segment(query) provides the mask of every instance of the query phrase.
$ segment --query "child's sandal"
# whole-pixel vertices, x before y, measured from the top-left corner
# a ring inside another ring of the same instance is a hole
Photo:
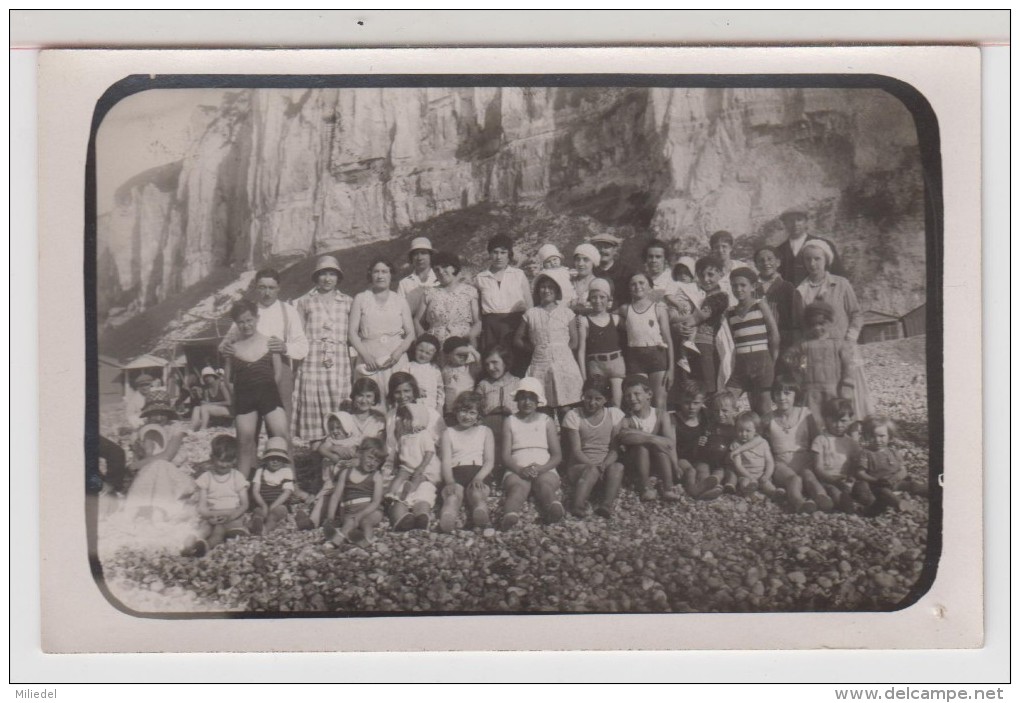
[[[409,531],[415,527],[415,516],[410,513],[405,513],[393,526],[394,531],[401,532]]]

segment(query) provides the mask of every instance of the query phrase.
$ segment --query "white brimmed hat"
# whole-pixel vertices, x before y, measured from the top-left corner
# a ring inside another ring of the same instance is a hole
[[[289,453],[286,439],[282,437],[270,437],[267,441],[266,448],[261,457],[263,461],[273,458],[279,458],[289,463],[291,461]]]
[[[211,367],[207,366],[202,369],[200,374],[200,378],[204,379],[205,377],[210,376],[218,377],[217,371]]]
[[[595,266],[599,265],[601,260],[601,256],[595,246],[589,243],[582,243],[577,246],[574,251],[574,255],[576,256],[580,255],[592,261]]]
[[[329,412],[325,417],[323,423],[323,427],[326,433],[329,434],[329,420],[335,418],[339,423],[341,428],[345,434],[349,436],[355,433],[357,426],[353,417],[350,413],[343,411]]]
[[[533,393],[538,397],[538,406],[545,406],[547,403],[542,382],[535,378],[531,377],[523,377],[520,381],[515,391],[515,396],[522,391]]]
[[[546,244],[539,248],[537,253],[537,257],[540,263],[544,263],[548,259],[552,257],[559,257],[562,262],[563,256],[559,249],[553,244]]]
[[[319,273],[325,270],[333,270],[337,272],[340,277],[343,277],[344,273],[337,260],[333,255],[323,255],[318,258],[315,268],[312,274],[313,281],[316,279]]]
[[[431,253],[436,253],[430,241],[427,237],[418,237],[411,240],[409,252],[413,252],[417,250],[423,250],[428,251]]]

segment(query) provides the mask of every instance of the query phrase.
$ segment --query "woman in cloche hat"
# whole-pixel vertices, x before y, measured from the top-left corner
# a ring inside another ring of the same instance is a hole
[[[312,277],[316,287],[294,303],[309,341],[309,352],[300,369],[296,386],[292,433],[307,440],[321,436],[323,416],[339,407],[341,402],[351,394],[351,368],[348,344],[348,327],[352,299],[337,288],[345,275],[336,258],[330,255],[319,256]]]

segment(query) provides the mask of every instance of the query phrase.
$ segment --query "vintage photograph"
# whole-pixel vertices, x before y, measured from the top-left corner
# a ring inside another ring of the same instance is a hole
[[[374,77],[163,76],[115,85],[97,108],[88,173],[94,177],[94,202],[86,203],[89,361],[85,532],[96,585],[113,605],[131,614],[167,618],[415,614],[871,612],[906,608],[927,591],[938,569],[941,540],[941,316],[941,168],[935,119],[908,85],[876,76],[627,77],[477,76]]]

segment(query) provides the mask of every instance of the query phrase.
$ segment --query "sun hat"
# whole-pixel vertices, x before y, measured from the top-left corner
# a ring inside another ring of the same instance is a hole
[[[288,451],[286,438],[280,437],[269,437],[266,444],[266,448],[260,459],[264,461],[270,458],[279,458],[289,463],[291,460]]]
[[[589,284],[588,291],[589,294],[596,291],[601,292],[608,296],[612,297],[611,285],[606,279],[600,278],[596,278]]]
[[[176,415],[171,405],[168,393],[162,390],[155,390],[148,393],[146,402],[140,415],[143,419],[156,414]]]
[[[203,379],[208,376],[220,377],[217,371],[211,367],[207,366],[202,369],[199,377]]]
[[[538,399],[538,405],[543,407],[547,403],[544,392],[544,387],[541,381],[532,377],[523,377],[520,381],[515,392],[515,397],[522,392],[529,392],[535,394]]]
[[[353,434],[357,431],[357,426],[353,417],[350,413],[343,411],[335,411],[327,414],[324,419],[323,424],[324,431],[329,435],[329,420],[334,418],[338,421],[343,432],[349,436]]]
[[[319,273],[325,270],[335,270],[339,276],[343,277],[344,273],[337,260],[334,256],[328,255],[318,257],[315,268],[312,274],[312,280],[314,281],[317,277]]]
[[[693,257],[684,255],[678,258],[676,265],[679,266],[685,266],[693,278],[696,274],[696,263]]]
[[[599,265],[601,260],[601,256],[594,245],[587,243],[583,243],[574,248],[574,255],[576,256],[580,255],[592,261],[595,266]]]
[[[828,243],[821,239],[808,239],[802,246],[800,252],[802,257],[804,250],[812,247],[822,251],[826,259],[826,268],[831,265],[834,258],[834,252]]]
[[[545,244],[538,249],[537,257],[540,263],[544,263],[548,259],[552,257],[559,257],[562,262],[563,256],[555,244]]]
[[[590,239],[590,243],[603,243],[615,246],[619,246],[623,243],[620,238],[608,233],[600,233]]]
[[[424,250],[435,254],[435,250],[432,245],[430,240],[426,237],[418,237],[411,240],[409,253],[419,250]]]
[[[145,385],[151,386],[155,380],[150,374],[143,373],[135,378],[134,384],[135,388]]]

